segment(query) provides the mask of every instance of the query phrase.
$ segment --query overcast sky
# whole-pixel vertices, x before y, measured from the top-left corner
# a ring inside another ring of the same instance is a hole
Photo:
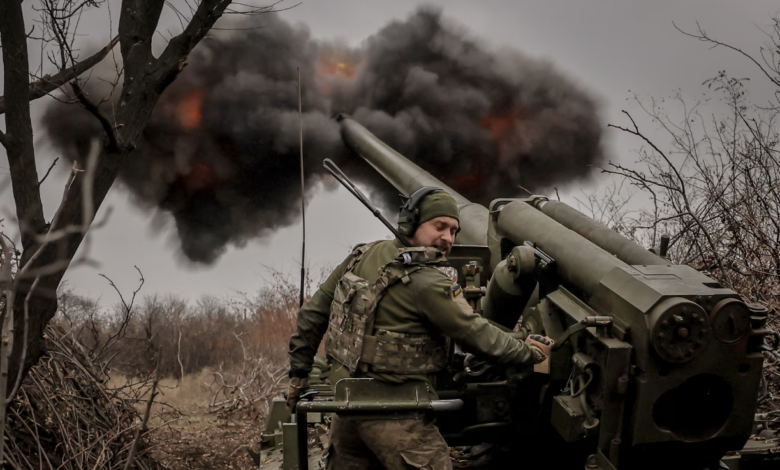
[[[621,109],[639,112],[630,100],[634,92],[643,96],[667,96],[679,89],[693,99],[705,91],[702,82],[724,69],[736,76],[756,77],[750,84],[755,97],[767,93],[770,88],[737,53],[709,47],[674,30],[673,22],[685,30],[694,30],[697,21],[714,37],[755,54],[765,38],[757,28],[770,24],[769,15],[778,10],[777,3],[764,0],[582,0],[559,1],[469,0],[428,1],[396,0],[305,0],[296,8],[280,13],[287,21],[305,23],[315,38],[341,39],[355,46],[393,19],[404,19],[421,4],[440,5],[448,18],[469,30],[473,36],[491,47],[513,47],[531,56],[547,59],[602,101],[604,122],[626,124]],[[300,255],[301,225],[290,226],[265,239],[249,241],[244,247],[232,247],[212,266],[201,266],[182,260],[168,215],[152,213],[133,205],[122,185],[115,184],[97,216],[99,220],[109,207],[113,208],[109,224],[90,233],[89,256],[100,262],[100,267],[74,267],[65,275],[66,282],[78,292],[103,299],[106,304],[116,300],[115,294],[98,272],[110,276],[124,292],[131,292],[137,282],[136,264],[147,279],[142,293],[174,294],[194,300],[202,294],[231,295],[238,291],[252,293],[262,286],[267,275],[266,266],[288,272],[297,272]],[[313,266],[334,265],[342,260],[352,245],[388,236],[386,230],[350,195],[340,190],[333,192],[318,192],[307,209],[307,263]],[[633,161],[639,143],[615,130],[604,130],[609,158],[627,163]],[[47,219],[54,213],[67,174],[63,163],[45,183],[43,193]],[[89,16],[82,27],[96,44],[105,43],[110,35],[105,17]],[[39,131],[36,142],[39,172],[43,173],[56,156],[46,146]],[[0,207],[7,215],[14,206],[10,189],[0,195]],[[169,13],[158,29],[175,29],[178,23]],[[7,177],[7,164],[4,151],[0,146],[0,172]],[[564,198],[579,192],[584,186],[563,188]],[[34,103],[35,114],[39,116],[45,100]],[[15,232],[6,222],[7,232]]]

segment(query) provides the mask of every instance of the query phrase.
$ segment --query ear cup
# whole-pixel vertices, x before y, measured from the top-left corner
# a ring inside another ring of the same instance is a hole
[[[419,218],[419,211],[416,207],[408,208],[408,202],[412,199],[409,199],[402,207],[399,214],[398,226],[401,233],[406,236],[412,236],[417,227]]]
[[[418,189],[409,196],[401,207],[398,220],[398,228],[400,233],[405,236],[412,236],[418,227],[419,219],[419,210],[418,206],[424,197],[432,192],[442,190],[437,187],[424,186]]]

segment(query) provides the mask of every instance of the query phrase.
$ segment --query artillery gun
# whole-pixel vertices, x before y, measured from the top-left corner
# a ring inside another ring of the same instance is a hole
[[[319,422],[327,412],[368,417],[427,410],[434,414],[442,434],[451,446],[489,443],[512,450],[509,461],[490,468],[585,468],[589,470],[754,468],[742,456],[754,455],[747,440],[758,431],[754,421],[765,353],[777,346],[778,335],[766,327],[767,311],[693,268],[668,262],[663,244],[650,252],[563,203],[536,196],[493,200],[488,207],[473,203],[390,148],[349,116],[337,115],[344,142],[405,196],[426,185],[446,189],[459,203],[462,227],[448,260],[459,272],[459,281],[476,312],[521,340],[528,334],[544,334],[557,341],[549,361],[530,371],[518,371],[491,364],[452,345],[448,370],[436,380],[438,400],[426,400],[427,392],[410,385],[387,397],[371,387],[371,379],[345,379],[332,386],[318,385],[328,396],[300,403],[292,420],[276,407],[277,414],[264,435],[266,444],[284,441],[284,468],[309,468],[308,445],[312,430],[303,423]],[[766,429],[764,447],[780,436]],[[774,337],[774,344],[767,344],[765,337]]]

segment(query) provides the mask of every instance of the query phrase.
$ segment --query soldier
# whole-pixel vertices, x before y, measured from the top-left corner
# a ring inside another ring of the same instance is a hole
[[[400,239],[375,242],[357,248],[333,272],[314,295],[299,311],[296,331],[290,339],[290,383],[287,401],[288,407],[294,409],[301,391],[308,386],[308,378],[317,349],[327,330],[326,350],[333,362],[331,383],[350,376],[370,377],[392,386],[407,381],[431,381],[432,375],[446,366],[446,352],[441,336],[451,337],[466,349],[504,364],[529,367],[544,360],[550,352],[552,341],[535,335],[524,343],[516,340],[473,312],[458,286],[440,269],[459,229],[459,212],[456,201],[448,193],[437,188],[425,187],[415,192],[402,207],[399,219],[399,232],[407,237],[410,248],[405,248]],[[390,420],[345,420],[334,416],[331,428],[331,444],[327,468],[343,470],[375,468],[377,459],[388,470],[413,468],[452,469],[448,446],[432,421],[425,417]]]

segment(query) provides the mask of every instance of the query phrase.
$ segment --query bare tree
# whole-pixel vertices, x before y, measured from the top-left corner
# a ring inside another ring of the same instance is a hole
[[[746,56],[775,87],[774,98],[760,106],[750,102],[745,84],[746,79],[735,78],[723,72],[705,83],[725,107],[726,113],[707,112],[704,103],[686,101],[679,92],[670,100],[636,100],[642,111],[669,136],[670,146],[657,144],[642,131],[632,116],[625,111],[629,125],[610,125],[640,139],[643,144],[638,165],[633,166],[611,163],[603,172],[619,175],[649,197],[653,209],[645,209],[624,226],[624,233],[652,246],[660,232],[671,235],[670,256],[676,261],[710,272],[723,284],[733,288],[749,298],[767,303],[776,311],[780,306],[780,130],[777,125],[780,112],[780,17],[774,17],[772,29],[765,31],[768,40],[757,59],[740,50],[711,38],[700,26],[696,32],[686,34],[716,47],[724,47]],[[677,118],[672,117],[667,110],[672,102],[682,114]]]
[[[85,9],[105,6],[105,0],[40,0],[34,9],[41,15],[38,27],[26,25],[21,0],[0,1],[0,31],[4,68],[3,75],[5,96],[0,99],[0,111],[5,117],[5,132],[0,131],[0,141],[7,153],[21,243],[20,256],[11,290],[5,291],[8,315],[13,315],[13,331],[27,331],[27,341],[14,341],[8,360],[8,377],[22,377],[43,353],[42,335],[45,327],[54,315],[57,307],[56,292],[65,271],[71,264],[124,160],[133,150],[160,96],[184,68],[190,52],[206,35],[224,13],[258,15],[274,11],[275,5],[254,7],[243,3],[231,8],[231,0],[202,0],[194,3],[186,0],[178,7],[169,2],[146,0],[123,0],[115,39],[93,56],[81,61],[74,43],[80,18]],[[74,166],[61,202],[52,221],[45,221],[40,191],[41,179],[35,160],[30,100],[41,97],[69,83],[71,97],[93,115],[103,129],[102,141],[94,155],[83,167]],[[108,55],[118,42],[122,66],[118,66],[116,106],[107,111],[106,100],[96,102],[83,91],[83,82],[78,77]],[[169,39],[166,47],[156,58],[152,51],[152,38],[165,5],[173,9],[181,21],[182,31]],[[44,65],[31,72],[27,39],[37,39],[48,48],[47,58],[57,69],[57,73],[40,77]],[[25,311],[30,321],[24,322]]]

